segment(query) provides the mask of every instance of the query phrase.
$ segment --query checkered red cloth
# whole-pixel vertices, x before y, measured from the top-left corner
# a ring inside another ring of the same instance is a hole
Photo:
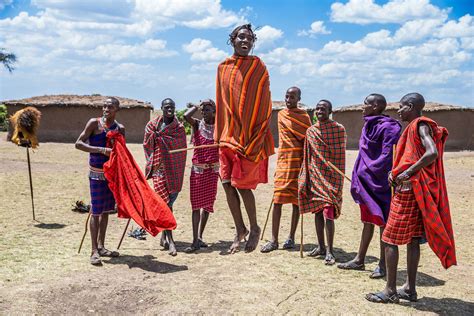
[[[455,250],[455,246],[445,179],[443,161],[444,146],[448,135],[446,128],[438,126],[436,122],[426,117],[419,117],[411,122],[406,128],[398,142],[394,166],[392,173],[394,177],[402,172],[415,163],[422,157],[426,150],[422,144],[418,131],[419,125],[422,123],[426,124],[431,128],[432,134],[438,153],[438,157],[435,162],[416,173],[410,179],[417,204],[422,214],[426,238],[431,248],[439,258],[444,268],[448,268],[453,265],[457,265]]]
[[[413,190],[409,190],[402,192],[396,192],[392,198],[389,218],[382,236],[382,240],[388,244],[395,245],[404,245],[410,243],[414,237],[419,237],[423,236],[423,218],[420,210],[418,207]]]
[[[186,151],[182,152],[170,154],[170,150],[186,148],[186,136],[184,127],[175,117],[172,123],[163,127],[163,117],[158,117],[147,124],[145,130],[144,142],[143,144],[145,153],[146,163],[145,174],[147,179],[154,178],[160,178],[153,180],[155,189],[166,202],[170,194],[180,192],[182,188],[184,175],[184,171],[186,160]]]
[[[307,130],[304,145],[304,157],[298,181],[298,185],[299,205],[301,213],[313,212],[319,212],[326,206],[334,206],[335,210],[335,218],[339,217],[341,211],[342,201],[342,191],[344,178],[331,167],[326,161],[329,161],[343,172],[345,171],[346,130],[341,124],[331,120],[324,122],[318,122],[312,126]]]
[[[192,160],[194,165],[191,171],[190,182],[190,195],[192,210],[198,210],[203,209],[208,212],[214,212],[214,204],[217,193],[217,187],[219,172],[218,166],[217,168],[210,167],[206,168],[198,167],[207,164],[215,164],[219,162],[219,150],[217,146],[212,148],[207,148],[195,149]],[[200,130],[197,130],[194,135],[193,140],[194,146],[213,144],[214,142],[213,138],[208,139],[203,136]]]

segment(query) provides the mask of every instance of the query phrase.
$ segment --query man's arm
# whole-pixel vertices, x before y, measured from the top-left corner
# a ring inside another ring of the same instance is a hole
[[[199,124],[198,126],[198,121],[194,118],[192,117],[194,113],[196,113],[199,108],[197,105],[194,105],[186,111],[184,115],[184,119],[192,126],[194,132],[196,132],[198,130]]]
[[[403,181],[407,180],[414,174],[423,168],[428,166],[436,160],[438,156],[438,152],[436,146],[432,137],[430,127],[425,123],[421,123],[418,127],[418,131],[423,146],[426,150],[422,157],[415,163],[403,172],[396,177],[395,181],[397,184]]]
[[[75,144],[75,148],[86,152],[103,154],[107,156],[110,156],[111,150],[110,148],[92,146],[88,144],[88,138],[91,136],[98,125],[97,119],[92,118],[94,119],[89,120],[85,128],[81,133],[78,138]]]

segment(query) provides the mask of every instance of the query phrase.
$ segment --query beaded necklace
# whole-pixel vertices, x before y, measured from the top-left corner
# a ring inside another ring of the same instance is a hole
[[[205,139],[209,140],[213,139],[214,133],[214,124],[206,124],[204,121],[204,119],[202,119],[199,124],[199,129],[201,134]]]

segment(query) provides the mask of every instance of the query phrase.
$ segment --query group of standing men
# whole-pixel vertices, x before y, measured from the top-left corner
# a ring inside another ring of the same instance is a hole
[[[402,135],[399,122],[383,114],[386,106],[386,99],[381,94],[371,94],[364,100],[363,113],[365,122],[362,132],[359,151],[352,174],[351,193],[360,210],[363,227],[359,251],[353,260],[337,265],[342,269],[363,270],[365,257],[375,226],[380,226],[381,233],[379,265],[370,277],[375,278],[387,277],[387,287],[381,292],[368,294],[366,298],[373,302],[397,302],[400,298],[412,301],[416,300],[415,280],[420,253],[418,245],[426,239],[446,268],[456,263],[453,237],[442,162],[443,149],[448,131],[422,115],[424,100],[420,94],[412,93],[402,97],[399,113],[402,120],[409,123]],[[199,105],[204,120],[196,120],[192,116],[198,110],[197,106],[186,111],[185,118],[193,128],[193,144],[200,147],[194,151],[190,181],[193,231],[193,243],[185,252],[193,252],[207,246],[202,235],[216,198],[218,177],[220,177],[235,225],[235,238],[228,252],[238,252],[242,240],[246,240],[245,251],[251,253],[257,246],[261,231],[257,221],[255,198],[252,191],[261,183],[268,183],[268,159],[274,152],[274,142],[269,128],[272,109],[268,70],[258,57],[250,55],[256,38],[251,26],[247,24],[237,27],[229,36],[229,43],[233,45],[234,53],[217,67],[216,102],[205,100]],[[277,249],[282,204],[293,204],[290,233],[283,245],[284,250],[295,247],[295,234],[300,214],[314,213],[317,238],[317,245],[308,256],[323,256],[325,265],[333,265],[336,261],[333,248],[335,226],[334,221],[340,216],[345,167],[346,136],[345,127],[331,119],[332,105],[328,100],[320,100],[316,107],[317,123],[312,125],[309,115],[297,106],[302,94],[300,88],[292,87],[287,90],[285,98],[287,108],[278,113],[278,123],[280,144],[274,181],[272,239],[261,247],[261,252],[270,252]],[[154,189],[171,209],[182,187],[186,157],[185,151],[169,152],[187,147],[184,128],[174,115],[175,105],[171,98],[162,101],[163,115],[148,123],[145,130],[144,146],[146,159],[146,177],[153,179]],[[103,140],[106,131],[113,128],[124,129],[115,120],[115,113],[118,108],[110,109],[108,104],[116,104],[112,97],[105,104],[103,118],[91,120],[77,142],[77,148],[91,153],[91,170],[90,175],[93,219],[91,223],[92,250],[91,263],[100,262],[100,256],[115,256],[119,253],[108,251],[104,246],[106,219],[102,212],[111,211],[111,204],[103,205],[107,182],[99,195],[95,181],[102,181],[100,166],[110,153]],[[398,257],[398,245],[408,244],[408,274],[406,284],[398,291],[395,286]],[[176,248],[171,231],[164,231],[160,244],[168,249],[171,255],[176,255]],[[242,201],[249,219],[249,230],[245,225],[241,210]],[[399,143],[393,160],[394,146]],[[100,163],[95,164],[96,156],[101,158]]]

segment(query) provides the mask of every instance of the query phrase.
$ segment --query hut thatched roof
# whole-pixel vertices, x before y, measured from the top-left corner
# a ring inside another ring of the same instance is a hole
[[[425,106],[423,110],[427,112],[444,111],[458,110],[467,111],[474,111],[474,108],[470,108],[452,105],[441,104],[434,102],[426,102]],[[336,113],[341,112],[362,111],[362,104],[358,104],[356,105],[351,105],[338,108],[332,111]],[[398,110],[401,102],[388,102],[386,110]]]
[[[0,102],[8,106],[9,105],[32,106],[40,108],[43,107],[55,106],[64,107],[101,107],[106,99],[111,96],[91,95],[45,95],[43,96],[38,96],[17,100],[11,100]],[[121,108],[144,108],[153,109],[152,103],[121,97],[114,97],[119,100]]]
[[[286,102],[284,101],[272,101],[272,108],[275,110],[279,110],[285,108],[286,108]],[[298,107],[302,109],[307,110],[308,108],[308,106],[302,103],[298,103]]]

